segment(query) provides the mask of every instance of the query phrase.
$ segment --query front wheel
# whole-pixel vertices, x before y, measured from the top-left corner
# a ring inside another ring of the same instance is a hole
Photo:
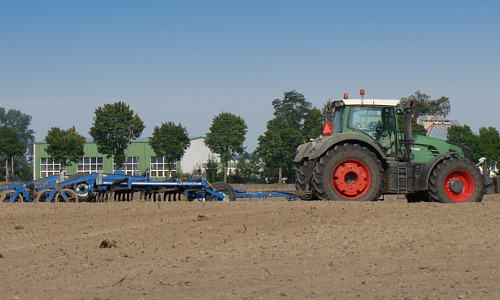
[[[429,181],[429,196],[432,201],[447,203],[474,202],[481,202],[484,194],[484,185],[481,174],[477,167],[471,162],[462,158],[449,158],[438,164],[432,172]]]
[[[382,192],[382,183],[383,177],[381,163],[370,150],[357,144],[336,145],[333,149],[328,150],[317,162],[313,171],[313,184],[314,190],[319,199],[324,200],[341,200],[364,201],[376,201]]]

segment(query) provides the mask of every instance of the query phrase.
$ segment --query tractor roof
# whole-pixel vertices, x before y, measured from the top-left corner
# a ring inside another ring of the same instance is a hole
[[[394,99],[346,99],[342,100],[335,101],[333,102],[338,102],[341,106],[343,101],[343,105],[350,106],[358,106],[362,105],[367,106],[378,106],[393,107],[397,106],[400,102],[400,100]]]

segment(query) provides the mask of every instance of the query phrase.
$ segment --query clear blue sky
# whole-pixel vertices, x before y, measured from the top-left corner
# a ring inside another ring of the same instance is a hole
[[[399,99],[420,90],[434,97],[449,96],[452,107],[449,117],[472,127],[475,132],[482,126],[492,126],[500,129],[500,1],[181,1],[49,1],[1,1],[0,16],[0,107],[18,109],[32,116],[32,127],[36,132],[36,139],[41,142],[50,128],[55,126],[65,129],[75,125],[78,132],[88,137],[95,109],[103,104],[124,101],[145,121],[146,129],[141,137],[149,137],[154,127],[168,121],[179,122],[186,127],[191,137],[201,136],[208,132],[213,117],[224,111],[241,116],[247,123],[249,130],[245,144],[251,152],[256,147],[258,136],[264,133],[267,121],[273,117],[272,100],[283,96],[284,91],[295,90],[304,94],[307,100],[319,108],[329,99],[340,98],[345,91],[355,96],[361,87],[367,90],[367,97]]]

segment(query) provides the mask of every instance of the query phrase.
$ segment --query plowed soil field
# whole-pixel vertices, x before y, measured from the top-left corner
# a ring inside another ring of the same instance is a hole
[[[387,197],[385,201],[368,203],[313,201],[287,201],[283,199],[246,199],[233,202],[145,202],[141,201],[94,203],[0,203],[0,299],[309,299],[500,299],[500,195],[485,196],[483,203],[462,204],[408,203],[403,198]]]

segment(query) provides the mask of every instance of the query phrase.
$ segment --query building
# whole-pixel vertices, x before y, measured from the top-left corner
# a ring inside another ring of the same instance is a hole
[[[191,145],[186,151],[182,159],[173,165],[167,164],[163,157],[157,157],[153,150],[147,141],[133,141],[125,152],[126,160],[122,167],[123,172],[130,175],[143,174],[148,168],[150,171],[150,176],[159,180],[163,180],[171,175],[174,176],[178,174],[191,173],[196,169],[201,169],[210,157],[214,157],[219,162],[219,156],[210,152],[209,148],[205,146],[203,137],[199,137],[191,140]],[[86,142],[84,146],[84,156],[75,164],[66,167],[66,173],[71,175],[79,172],[88,173],[102,171],[105,173],[114,173],[116,168],[112,158],[106,158],[105,154],[98,153],[97,146],[94,142]],[[61,165],[57,163],[50,157],[46,151],[47,143],[43,142],[35,142],[33,148],[33,176],[34,180],[61,173]]]
[[[442,116],[438,115],[423,115],[418,117],[417,123],[424,126],[427,131],[427,136],[447,140],[447,131],[450,126],[454,125],[461,126],[459,122],[455,120],[449,120]]]

